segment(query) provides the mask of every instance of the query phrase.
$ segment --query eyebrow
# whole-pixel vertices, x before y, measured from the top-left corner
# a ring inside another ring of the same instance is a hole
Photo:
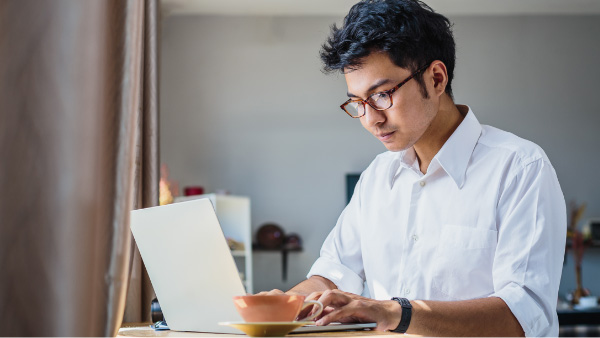
[[[370,93],[375,89],[385,84],[391,83],[393,81],[390,79],[382,79],[378,81],[375,84],[371,85],[367,91],[367,93]],[[351,98],[354,97],[354,98],[358,98],[360,97],[356,95],[349,92],[347,92],[347,96]]]

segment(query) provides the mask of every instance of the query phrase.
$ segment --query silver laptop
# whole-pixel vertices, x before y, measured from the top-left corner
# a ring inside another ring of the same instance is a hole
[[[246,294],[232,255],[218,221],[210,199],[199,199],[168,205],[131,211],[131,230],[147,270],[169,328],[173,330],[240,334],[239,330],[217,324],[221,322],[243,321],[233,305],[232,297]],[[375,323],[322,326],[304,326],[293,332],[310,332],[370,328],[375,327]]]

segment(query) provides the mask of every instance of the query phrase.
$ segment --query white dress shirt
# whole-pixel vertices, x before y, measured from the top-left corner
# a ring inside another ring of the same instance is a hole
[[[421,171],[413,148],[400,152],[386,152],[379,155],[361,175],[352,198],[324,243],[320,255],[308,274],[326,277],[344,291],[361,294],[365,283],[372,298],[382,300],[397,296],[412,299],[453,301],[497,296],[504,300],[520,323],[527,336],[558,336],[556,306],[563,261],[566,235],[566,210],[564,198],[554,169],[542,149],[534,143],[493,127],[481,125],[469,108],[468,114],[432,160],[424,176]]]

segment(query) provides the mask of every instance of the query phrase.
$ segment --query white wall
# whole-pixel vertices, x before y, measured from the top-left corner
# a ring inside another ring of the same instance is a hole
[[[161,156],[181,186],[199,184],[211,191],[222,189],[252,197],[253,233],[264,222],[275,221],[287,231],[299,233],[304,240],[305,252],[289,254],[289,282],[281,282],[280,256],[272,253],[255,253],[255,291],[277,288],[286,289],[301,281],[317,256],[321,245],[345,204],[345,173],[362,171],[384,147],[337,107],[345,100],[346,87],[342,75],[322,75],[317,51],[329,32],[329,25],[341,18],[315,17],[258,17],[172,16],[163,21],[161,73]],[[512,132],[537,143],[545,149],[556,169],[566,198],[588,202],[587,217],[600,216],[600,186],[598,177],[600,136],[600,109],[597,102],[600,91],[600,43],[600,16],[548,17],[453,17],[458,50],[454,87],[456,102],[470,104],[480,121]],[[584,285],[600,295],[600,255],[593,251],[594,260],[585,262]],[[561,292],[573,287],[572,267],[567,268]]]

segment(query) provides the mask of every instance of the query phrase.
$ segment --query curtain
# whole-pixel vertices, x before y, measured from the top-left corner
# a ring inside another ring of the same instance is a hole
[[[134,208],[156,205],[158,197],[157,58],[156,0],[113,0],[91,1],[69,0],[2,0],[0,4],[0,267],[2,271],[0,282],[0,316],[3,320],[2,336],[115,336],[123,318],[130,273],[136,275],[136,263],[142,276],[141,262],[136,262],[129,229],[129,211]],[[146,278],[140,277],[140,317],[152,292]]]
[[[142,131],[138,135],[136,157],[136,171],[134,185],[138,191],[134,203],[135,209],[157,206],[159,202],[159,173],[158,130],[158,59],[159,13],[157,0],[145,0],[144,49],[142,105],[142,113],[137,121],[138,129]],[[125,314],[122,322],[134,323],[151,321],[151,312],[150,308],[151,302],[155,295],[137,247],[132,238],[131,253],[131,271],[128,289]]]

